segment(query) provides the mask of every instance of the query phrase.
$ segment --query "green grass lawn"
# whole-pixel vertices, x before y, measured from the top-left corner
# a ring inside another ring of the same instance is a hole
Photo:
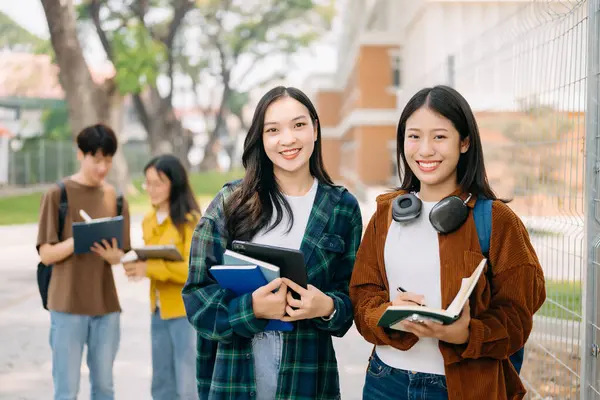
[[[27,223],[37,222],[42,193],[33,193],[25,195],[0,198],[0,225],[7,225]]]
[[[563,309],[563,307],[574,312],[580,316],[582,311],[581,296],[581,285],[578,283],[554,281],[546,281],[547,299],[537,314],[538,315],[562,319],[579,321],[581,319],[570,312]]]
[[[7,197],[0,198],[0,225],[8,225],[30,223],[34,223],[38,221],[38,217],[40,202],[42,196],[41,192],[24,195]],[[194,173],[190,175],[190,179],[192,187],[199,200],[201,207],[205,207],[209,202],[226,182],[239,178],[243,175],[243,171],[238,171],[227,173],[212,172],[200,173]],[[150,205],[147,194],[141,189],[142,179],[134,179],[134,184],[139,191],[137,195],[126,197],[130,204],[131,213],[143,213],[147,211]]]

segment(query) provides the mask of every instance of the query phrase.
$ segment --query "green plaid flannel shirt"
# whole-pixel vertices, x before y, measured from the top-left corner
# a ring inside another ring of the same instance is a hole
[[[315,400],[340,399],[338,368],[331,336],[344,336],[353,323],[352,305],[348,293],[349,283],[362,233],[362,218],[357,199],[344,188],[320,183],[301,246],[307,269],[309,283],[320,289],[334,300],[336,312],[330,322],[319,318],[294,322],[295,328],[292,332],[283,332],[283,346],[276,399]],[[222,263],[222,257],[228,243],[223,208],[226,199],[240,182],[226,184],[212,202],[196,227],[191,248],[188,280],[182,292],[188,318],[198,333],[197,376],[198,391],[201,399],[254,399],[256,390],[251,342],[253,335],[264,330],[268,321],[256,318],[253,312],[251,294],[236,297],[233,292],[220,288],[209,272],[209,267]]]

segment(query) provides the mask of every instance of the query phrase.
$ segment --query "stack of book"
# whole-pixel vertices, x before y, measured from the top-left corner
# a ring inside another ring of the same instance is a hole
[[[211,267],[210,271],[212,275],[222,288],[231,290],[238,296],[248,293],[251,293],[275,279],[279,278],[281,274],[279,267],[264,261],[230,250],[226,250],[223,256],[223,264]],[[279,320],[269,320],[265,330],[282,331],[291,331],[295,328],[292,323]]]

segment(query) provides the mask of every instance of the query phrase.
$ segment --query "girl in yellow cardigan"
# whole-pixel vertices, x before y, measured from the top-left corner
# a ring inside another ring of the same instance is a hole
[[[128,277],[148,277],[150,281],[151,330],[153,375],[152,380],[152,396],[154,400],[194,400],[198,398],[196,387],[196,364],[195,360],[196,338],[193,327],[189,324],[181,294],[183,286],[187,279],[190,248],[193,232],[200,216],[200,210],[190,185],[186,170],[177,158],[171,155],[162,155],[151,160],[145,167],[145,188],[149,195],[153,208],[143,219],[143,237],[146,245],[175,245],[184,258],[182,262],[169,262],[161,260],[152,260],[124,264]]]

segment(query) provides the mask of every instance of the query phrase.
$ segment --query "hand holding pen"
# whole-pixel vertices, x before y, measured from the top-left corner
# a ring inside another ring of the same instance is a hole
[[[424,300],[424,296],[413,293],[408,292],[401,287],[397,287],[397,291],[400,292],[392,302],[393,305],[408,305],[415,304],[421,306],[425,306]]]

